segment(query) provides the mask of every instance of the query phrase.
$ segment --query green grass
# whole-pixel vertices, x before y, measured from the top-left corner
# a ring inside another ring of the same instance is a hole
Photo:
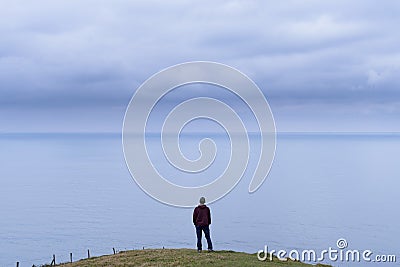
[[[193,249],[146,249],[144,250],[136,250],[121,252],[117,254],[91,258],[72,263],[61,264],[57,266],[70,267],[102,267],[115,266],[119,267],[140,266],[186,266],[190,267],[201,266],[233,266],[242,267],[263,266],[272,267],[297,266],[301,267],[312,266],[304,263],[292,261],[280,261],[275,257],[272,262],[268,261],[259,261],[256,254],[250,254],[242,252],[226,251],[216,251],[211,253],[204,251],[200,253]],[[319,264],[315,266],[330,266]]]

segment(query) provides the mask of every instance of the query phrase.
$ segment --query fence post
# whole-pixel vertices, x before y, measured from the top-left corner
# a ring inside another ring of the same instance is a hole
[[[90,253],[89,249],[87,250],[88,258],[90,258]]]
[[[72,263],[73,262],[72,257],[72,251],[70,254],[70,262]]]
[[[113,253],[115,256],[116,253],[115,248],[113,248]]]
[[[19,262],[16,262],[16,267],[19,267]]]

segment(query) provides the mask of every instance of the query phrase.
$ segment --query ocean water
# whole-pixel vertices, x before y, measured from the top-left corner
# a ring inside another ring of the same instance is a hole
[[[0,140],[0,266],[14,266],[18,260],[21,266],[31,266],[50,262],[54,253],[58,262],[68,261],[71,252],[75,260],[86,257],[88,248],[92,256],[111,254],[114,247],[118,250],[152,248],[195,248],[195,234],[191,220],[192,210],[167,206],[153,199],[140,190],[131,177],[124,160],[120,134],[2,134]],[[397,263],[365,263],[325,262],[338,266],[399,266],[400,258],[400,226],[399,208],[400,168],[399,162],[400,136],[392,134],[278,134],[275,160],[268,178],[256,193],[250,195],[247,190],[256,163],[257,151],[250,158],[249,169],[239,183],[227,196],[210,205],[212,216],[211,235],[216,249],[236,250],[255,253],[266,245],[271,249],[299,250],[310,249],[321,251],[330,247],[335,248],[338,238],[346,238],[349,249],[372,250],[374,254],[393,254],[397,256]],[[161,169],[179,184],[206,182],[223,169],[227,159],[221,156],[215,160],[216,166],[210,169],[208,174],[191,181],[189,177],[172,174],[175,170],[162,163],[165,159],[161,154],[155,139],[149,138],[153,160],[160,163]],[[196,158],[199,136],[188,136],[182,142],[182,151],[190,158]],[[230,148],[225,138],[218,136],[218,156],[226,154]],[[252,140],[251,145],[257,150],[257,140]]]

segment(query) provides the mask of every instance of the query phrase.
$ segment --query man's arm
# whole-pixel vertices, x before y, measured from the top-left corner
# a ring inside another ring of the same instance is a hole
[[[195,208],[193,214],[193,224],[196,225],[196,220],[198,215],[198,211],[197,208]]]
[[[209,207],[208,209],[208,223],[210,226],[211,222],[211,215]]]

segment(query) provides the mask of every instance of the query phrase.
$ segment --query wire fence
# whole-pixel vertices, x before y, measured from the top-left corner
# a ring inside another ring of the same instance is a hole
[[[25,267],[29,266],[36,267],[46,267],[55,266],[58,264],[68,263],[72,263],[80,260],[93,257],[89,248],[85,253],[87,257],[84,258],[80,257],[75,259],[73,254],[71,251],[69,254],[69,261],[57,261],[58,259],[57,255],[53,254],[52,256],[47,258],[33,259],[28,262],[29,261],[17,261],[15,264],[16,267]],[[110,254],[102,254],[102,256],[107,255],[114,255],[123,251],[126,251],[127,249],[122,250],[116,249],[114,246],[112,249],[112,253]],[[30,265],[33,262],[42,262],[41,264],[37,265],[34,264]],[[144,247],[143,245],[141,249],[145,250],[145,245]],[[164,245],[161,249],[165,249]],[[64,259],[66,255],[62,255]]]

